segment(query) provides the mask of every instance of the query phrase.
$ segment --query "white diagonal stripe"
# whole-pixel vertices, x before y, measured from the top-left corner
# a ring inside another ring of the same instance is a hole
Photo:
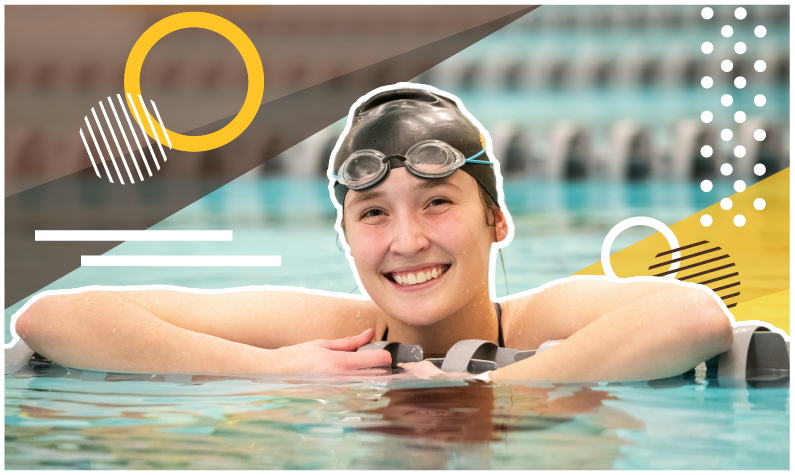
[[[158,110],[154,101],[150,99],[150,101],[156,114],[158,121],[161,126],[162,130],[170,149],[172,149],[172,145],[166,129],[163,122]]]
[[[117,94],[118,101],[123,112],[136,144],[140,152],[145,166],[149,176],[151,177],[152,173],[149,166],[144,152],[141,145],[137,138],[137,135],[132,124],[128,113],[124,103],[120,94]]]
[[[99,121],[96,113],[93,107],[91,110],[94,117],[100,133],[102,138],[105,145],[111,161],[115,169],[120,180],[121,184],[124,184],[123,178],[115,161],[113,157],[112,152],[109,146],[109,144],[106,138],[100,122]]]
[[[127,138],[123,127],[112,101],[112,99],[109,95],[107,98],[110,106],[119,128],[121,132],[125,143],[127,147],[132,161],[138,174],[141,181],[145,180],[144,179],[139,167],[133,151]]]
[[[134,113],[137,121],[141,129],[142,134],[146,143],[151,154],[158,171],[160,167],[155,154],[152,147],[147,134],[142,120],[141,120],[136,108],[134,102],[130,93],[127,94],[128,99]]]
[[[119,157],[123,163],[125,170],[126,170],[131,183],[134,184],[134,181],[132,175],[124,157],[121,148],[111,124],[108,116],[105,110],[102,102],[100,100],[99,104],[101,108],[104,117],[108,126],[114,142],[116,146],[119,153]]]
[[[192,255],[150,255],[146,256],[136,255],[103,255],[97,256],[81,255],[81,266],[111,266],[126,267],[130,266],[141,267],[202,267],[209,266],[213,267],[220,266],[245,267],[281,266],[281,256],[271,256],[251,255],[247,256],[235,255],[220,256]]]
[[[138,95],[138,97],[149,124],[162,156],[165,163],[167,160],[158,135],[154,126],[150,115],[147,108],[146,109],[145,103],[141,95]]]
[[[228,230],[35,230],[35,241],[109,241],[113,242],[120,241],[152,241],[156,242],[167,241],[233,241],[233,230]]]
[[[113,183],[112,176],[110,173],[99,146],[94,134],[93,130],[86,115],[84,118],[92,139],[97,151],[98,151],[100,160],[105,170],[110,182]]]
[[[85,147],[87,151],[93,167],[97,176],[101,178],[101,176],[96,165],[92,154],[81,127],[80,132],[79,132]]]

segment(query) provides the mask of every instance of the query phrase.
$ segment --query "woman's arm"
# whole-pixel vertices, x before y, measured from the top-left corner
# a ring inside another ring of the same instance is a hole
[[[508,346],[536,348],[545,340],[566,339],[561,344],[537,355],[490,373],[493,380],[517,379],[559,381],[605,381],[657,379],[677,375],[730,348],[732,343],[732,329],[730,319],[706,288],[700,289],[665,282],[661,281],[641,281],[622,283],[597,280],[570,281],[553,287],[515,302],[509,330]]]
[[[384,352],[342,353],[352,351],[374,339],[372,329],[377,319],[365,301],[291,292],[244,292],[224,294],[198,294],[170,291],[92,291],[81,293],[43,297],[32,304],[16,323],[16,331],[32,349],[60,364],[71,367],[109,371],[146,372],[257,373],[304,371],[343,370],[384,365]],[[358,334],[353,340],[319,340],[320,336],[338,338]]]

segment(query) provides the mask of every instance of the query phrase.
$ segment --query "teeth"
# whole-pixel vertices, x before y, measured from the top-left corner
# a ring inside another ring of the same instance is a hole
[[[394,281],[401,285],[413,285],[426,282],[432,279],[438,278],[443,272],[442,268],[437,268],[435,267],[430,270],[422,272],[401,274],[402,275],[393,274]]]

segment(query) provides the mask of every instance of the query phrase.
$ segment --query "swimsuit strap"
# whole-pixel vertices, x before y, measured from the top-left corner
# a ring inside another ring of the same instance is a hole
[[[495,302],[494,304],[497,315],[498,325],[498,346],[501,348],[505,348],[503,333],[501,323],[501,307],[499,303]],[[388,333],[388,326],[384,332],[381,341],[387,341]]]
[[[497,315],[498,325],[498,346],[501,348],[505,348],[505,346],[502,328],[501,321],[501,307],[499,303],[495,302],[494,304]]]

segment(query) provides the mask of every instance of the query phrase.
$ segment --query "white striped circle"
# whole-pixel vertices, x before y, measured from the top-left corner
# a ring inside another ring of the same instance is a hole
[[[105,176],[113,184],[116,176],[120,184],[125,185],[125,175],[131,183],[135,183],[134,175],[125,158],[125,153],[122,148],[116,132],[120,132],[127,151],[128,157],[132,162],[135,173],[140,181],[144,181],[144,175],[141,170],[135,153],[128,138],[128,133],[132,136],[148,176],[152,176],[149,160],[153,162],[156,170],[160,170],[160,165],[147,133],[147,129],[155,139],[163,162],[167,160],[160,137],[162,135],[171,150],[171,142],[160,114],[154,102],[150,100],[154,112],[161,127],[160,135],[155,128],[151,116],[141,95],[138,96],[140,107],[149,125],[148,130],[131,95],[127,93],[128,100],[135,118],[150,154],[148,158],[138,137],[121,94],[116,95],[120,109],[127,125],[126,131],[111,97],[107,96],[107,102],[115,120],[111,122],[103,101],[98,102],[105,122],[100,119],[94,107],[90,110],[108,156],[106,160],[88,116],[83,117],[98,156],[98,160],[105,172]],[[79,132],[97,177],[102,178],[99,168],[82,128]],[[115,146],[115,154],[107,139],[106,130],[108,130]],[[120,170],[115,158],[119,158],[122,162],[125,173]],[[112,164],[115,174],[111,172],[108,166],[108,160]]]

